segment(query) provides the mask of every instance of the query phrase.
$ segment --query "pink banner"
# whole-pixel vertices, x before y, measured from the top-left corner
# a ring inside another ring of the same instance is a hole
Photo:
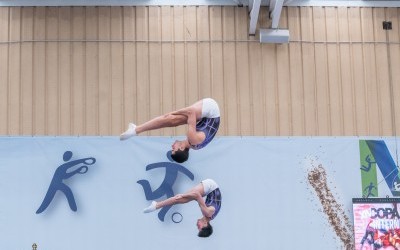
[[[354,234],[356,250],[368,250],[377,249],[394,250],[400,249],[400,217],[398,211],[398,199],[381,199],[363,199],[360,201],[353,202],[354,224]]]

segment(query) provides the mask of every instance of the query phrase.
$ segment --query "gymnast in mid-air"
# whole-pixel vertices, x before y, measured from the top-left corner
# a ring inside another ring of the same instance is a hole
[[[152,201],[151,205],[143,210],[144,213],[149,213],[166,206],[171,206],[171,205],[188,203],[188,202],[196,200],[198,203],[203,217],[197,220],[198,236],[201,237],[209,237],[213,233],[213,229],[210,223],[210,221],[214,219],[219,212],[221,207],[221,200],[222,198],[220,190],[217,184],[213,179],[207,179],[202,181],[184,194],[179,194],[165,200],[156,202],[157,201]],[[203,197],[206,197],[204,201]]]
[[[171,158],[175,161],[179,163],[185,162],[189,156],[189,149],[193,149],[197,150],[203,148],[212,141],[218,130],[220,122],[220,111],[217,103],[214,99],[206,98],[196,102],[192,105],[164,115],[156,117],[151,120],[139,125],[129,123],[128,128],[125,132],[120,135],[120,140],[125,140],[131,137],[147,131],[159,129],[167,127],[174,127],[187,124],[188,128],[186,139],[180,141],[176,140],[172,145],[172,151]]]

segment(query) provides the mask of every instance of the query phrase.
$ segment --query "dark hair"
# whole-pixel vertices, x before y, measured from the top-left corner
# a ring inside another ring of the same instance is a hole
[[[198,236],[201,237],[208,237],[213,233],[213,229],[210,223],[208,221],[208,225],[204,227],[199,231]]]
[[[171,154],[171,158],[175,161],[179,163],[182,163],[188,160],[189,154],[189,148],[185,148],[182,152],[182,150],[178,150],[173,154]]]

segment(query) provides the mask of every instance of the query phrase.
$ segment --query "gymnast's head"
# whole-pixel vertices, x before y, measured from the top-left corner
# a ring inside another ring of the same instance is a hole
[[[171,158],[175,161],[179,163],[182,163],[188,160],[189,155],[189,151],[190,145],[186,142],[188,141],[180,141],[176,140],[172,145],[172,149]]]
[[[213,233],[213,229],[209,221],[208,221],[203,218],[202,219],[198,219],[197,223],[197,227],[199,231],[198,233],[198,237],[208,237]]]

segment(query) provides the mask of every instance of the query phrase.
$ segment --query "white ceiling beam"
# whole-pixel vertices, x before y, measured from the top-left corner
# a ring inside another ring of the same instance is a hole
[[[270,17],[272,20],[271,28],[273,29],[277,29],[278,27],[281,14],[284,1],[285,0],[271,0],[270,3],[269,9]]]
[[[250,35],[255,35],[259,14],[261,4],[261,0],[250,0],[249,4],[250,14],[249,34]]]

